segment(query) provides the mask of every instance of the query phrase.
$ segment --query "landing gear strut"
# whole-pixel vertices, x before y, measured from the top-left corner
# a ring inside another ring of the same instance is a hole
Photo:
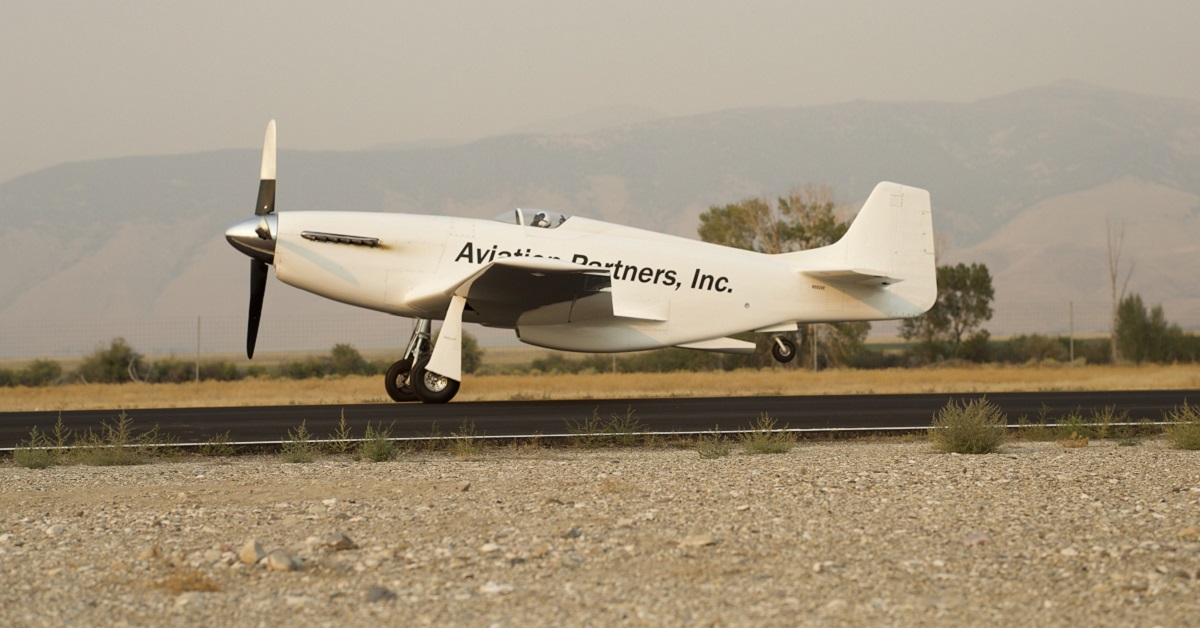
[[[781,363],[787,363],[793,360],[796,356],[796,345],[789,339],[781,336],[777,336],[772,339],[772,345],[771,352],[774,359]]]
[[[459,382],[426,370],[432,352],[431,333],[431,321],[427,319],[419,319],[408,344],[403,358],[391,365],[385,376],[385,388],[388,394],[394,401],[401,402],[421,401],[427,403],[445,403],[451,400],[459,390]]]

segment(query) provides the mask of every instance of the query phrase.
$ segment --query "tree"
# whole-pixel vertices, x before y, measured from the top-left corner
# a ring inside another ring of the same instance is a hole
[[[1121,255],[1125,230],[1123,223],[1118,234],[1114,236],[1110,217],[1106,224],[1106,236],[1108,248],[1108,257],[1111,297],[1110,339],[1111,359],[1111,364],[1117,364],[1120,358],[1118,336],[1118,312],[1120,304],[1125,301],[1125,295],[1129,280],[1133,271],[1133,264],[1131,260],[1123,281],[1120,280]],[[1118,295],[1118,282],[1121,286]]]
[[[482,364],[484,350],[480,348],[477,339],[472,335],[464,330],[462,333],[462,369],[464,373],[473,374],[479,369]]]
[[[923,361],[932,361],[945,356],[960,357],[965,338],[972,339],[972,357],[983,357],[979,350],[981,343],[986,344],[987,337],[982,335],[981,325],[993,316],[991,304],[994,299],[994,291],[989,271],[985,264],[973,263],[969,266],[960,263],[954,266],[944,265],[937,268],[938,297],[929,312],[919,317],[903,320],[900,334],[907,340],[917,340],[919,344],[916,353]]]
[[[720,207],[712,206],[700,216],[701,225],[697,231],[703,241],[762,253],[773,254],[815,248],[831,244],[842,238],[850,224],[838,219],[832,191],[828,186],[808,185],[780,198],[773,206],[765,199],[753,198]]]
[[[332,348],[330,356],[330,369],[333,374],[340,375],[366,375],[372,373],[372,367],[351,344],[339,343]]]
[[[113,338],[108,348],[101,347],[84,359],[77,372],[86,382],[95,383],[113,383],[133,381],[146,370],[142,355],[133,350],[123,337]]]
[[[1139,364],[1146,362],[1162,363],[1172,361],[1178,357],[1183,334],[1179,326],[1167,323],[1162,305],[1157,305],[1148,312],[1140,295],[1135,293],[1122,299],[1118,308],[1117,322],[1115,327],[1119,353],[1125,358]]]
[[[818,361],[831,366],[845,366],[865,349],[865,341],[870,329],[870,323],[865,321],[824,324],[811,325],[801,330],[800,343],[798,347],[798,359],[801,364],[812,363],[812,339],[810,334],[816,334],[817,340]]]
[[[753,198],[723,206],[712,206],[700,216],[699,235],[703,241],[762,253],[775,254],[826,246],[839,240],[849,228],[849,223],[838,219],[831,187],[811,184],[780,198],[773,204],[762,198]],[[869,331],[871,324],[863,322],[822,325],[818,331],[811,326],[793,338],[799,350],[797,364],[812,363],[812,333],[816,333],[818,344],[825,343],[824,355],[828,363],[843,364],[862,348],[863,340]]]

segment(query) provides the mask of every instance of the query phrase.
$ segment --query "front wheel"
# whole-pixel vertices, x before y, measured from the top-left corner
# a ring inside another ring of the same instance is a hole
[[[385,388],[389,396],[396,402],[410,402],[419,400],[409,382],[413,363],[412,358],[406,358],[391,365],[385,376]]]
[[[773,337],[771,352],[774,359],[781,363],[787,363],[793,360],[796,355],[796,345],[789,339],[782,337]]]
[[[418,360],[414,366],[409,379],[416,397],[425,403],[436,404],[441,404],[449,402],[458,393],[460,382],[425,369],[431,357],[427,356]]]

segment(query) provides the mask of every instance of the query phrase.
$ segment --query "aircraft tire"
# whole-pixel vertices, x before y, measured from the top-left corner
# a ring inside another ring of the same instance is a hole
[[[421,402],[432,404],[441,404],[449,402],[458,393],[460,382],[426,370],[426,366],[431,356],[426,356],[419,359],[414,366],[410,378],[415,395]]]
[[[419,400],[408,381],[412,370],[412,358],[407,358],[396,362],[390,366],[385,376],[385,388],[390,398],[397,402],[411,402]]]
[[[772,338],[772,343],[771,352],[774,359],[781,363],[786,363],[790,362],[795,358],[797,353],[795,344],[789,339],[781,337]]]

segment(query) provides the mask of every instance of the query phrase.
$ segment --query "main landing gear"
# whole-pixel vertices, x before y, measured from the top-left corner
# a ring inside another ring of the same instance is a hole
[[[431,330],[431,320],[421,319],[417,323],[402,359],[391,365],[385,376],[385,387],[389,396],[395,401],[402,402],[421,401],[425,403],[448,403],[459,390],[460,382],[427,370],[426,367],[432,355]]]
[[[796,356],[797,352],[795,343],[789,339],[781,336],[777,336],[772,339],[771,353],[774,359],[781,363],[787,363],[793,360]]]

